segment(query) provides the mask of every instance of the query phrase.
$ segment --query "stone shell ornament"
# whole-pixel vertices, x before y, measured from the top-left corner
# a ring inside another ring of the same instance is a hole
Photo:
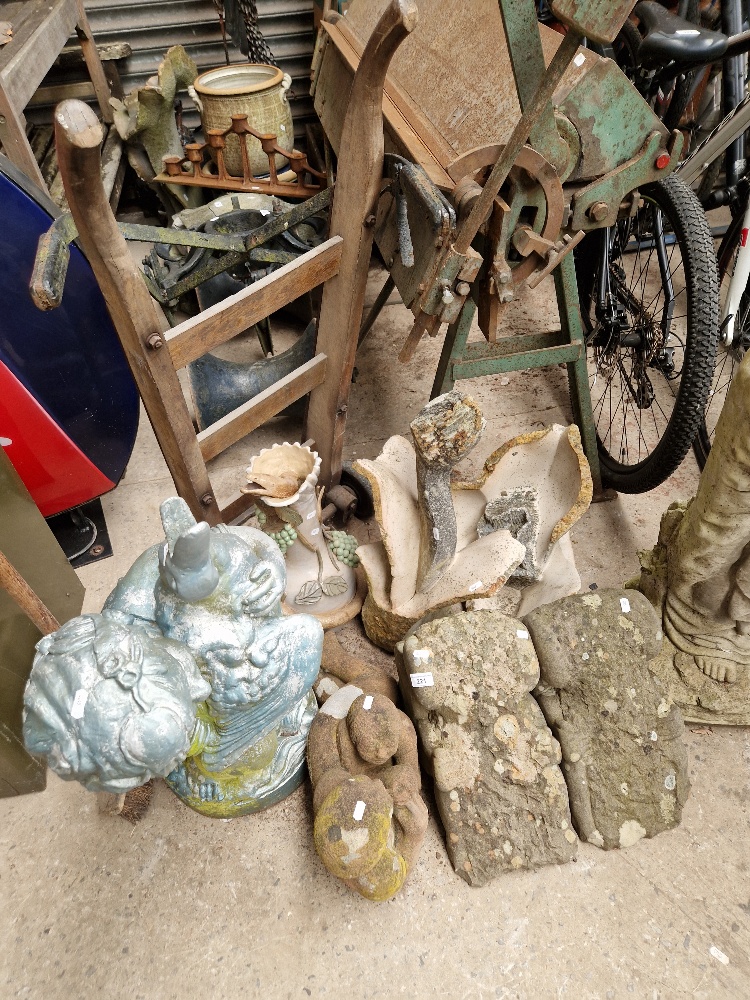
[[[473,397],[455,390],[430,402],[410,425],[414,444],[397,435],[389,439],[376,460],[360,460],[354,465],[371,483],[381,540],[357,548],[370,588],[361,614],[369,639],[390,651],[420,619],[436,611],[461,602],[493,598],[510,582],[513,587],[513,613],[524,614],[542,603],[577,592],[580,584],[568,531],[590,506],[593,485],[577,427],[556,425],[516,437],[491,454],[477,480],[463,481],[450,470],[476,446],[485,426]]]

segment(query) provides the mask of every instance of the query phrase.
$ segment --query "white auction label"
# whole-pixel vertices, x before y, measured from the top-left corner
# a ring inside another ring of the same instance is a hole
[[[521,639],[528,639],[529,635],[528,631],[520,629],[516,631],[517,638]]]
[[[434,686],[434,680],[432,672],[426,671],[428,672],[411,673],[410,676],[411,685],[413,688]]]
[[[620,600],[621,609],[623,613],[629,613],[631,609],[629,600],[625,597],[621,597]]]
[[[483,588],[484,586],[483,581],[477,581],[471,585],[470,585],[468,589],[471,594]]]
[[[369,695],[365,697],[363,704],[363,709],[367,711],[371,709],[373,702],[373,696]]]
[[[363,817],[366,807],[365,801],[358,800],[355,805],[353,813],[353,817],[355,821],[360,821]]]
[[[76,719],[80,719],[83,717],[85,707],[89,694],[88,690],[82,689],[78,689],[74,697],[70,712],[72,718]]]

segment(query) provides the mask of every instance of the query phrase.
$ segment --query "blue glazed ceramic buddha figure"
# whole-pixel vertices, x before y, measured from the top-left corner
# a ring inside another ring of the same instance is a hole
[[[184,501],[174,497],[161,505],[166,541],[143,552],[106,601],[102,616],[113,626],[144,637],[158,648],[181,651],[183,676],[190,662],[197,668],[192,691],[202,683],[205,700],[195,703],[184,676],[170,686],[182,690],[182,712],[193,711],[189,746],[178,752],[178,765],[164,771],[164,750],[148,775],[161,773],[174,792],[187,804],[203,814],[225,818],[260,810],[286,796],[303,780],[306,737],[317,707],[311,688],[320,664],[323,632],[318,620],[309,615],[282,616],[281,603],[285,585],[284,561],[276,542],[256,529],[196,523]],[[51,654],[39,649],[26,694],[27,716],[25,735],[28,748],[46,752],[33,721],[44,714],[43,659]],[[116,788],[135,787],[142,782],[126,775]],[[82,777],[68,760],[63,777]],[[97,787],[115,790],[111,780]],[[75,723],[85,729],[85,715]],[[88,741],[95,748],[96,736]],[[51,743],[48,731],[45,746]]]

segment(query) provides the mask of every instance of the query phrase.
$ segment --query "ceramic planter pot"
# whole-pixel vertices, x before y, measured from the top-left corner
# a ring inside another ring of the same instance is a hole
[[[284,443],[263,450],[252,459],[247,471],[248,484],[294,477],[298,486],[292,495],[280,498],[267,494],[258,497],[259,519],[262,526],[280,545],[286,561],[287,581],[284,605],[286,611],[311,614],[318,618],[325,628],[337,626],[353,618],[361,608],[364,595],[363,578],[354,571],[359,561],[354,552],[358,541],[345,532],[331,529],[321,523],[319,493],[317,486],[321,462],[320,457],[306,445]]]
[[[193,87],[204,130],[211,128],[225,130],[230,127],[232,114],[246,114],[250,126],[260,133],[276,135],[278,145],[285,150],[293,150],[294,134],[291,110],[287,98],[287,92],[291,84],[291,78],[276,67],[262,64],[238,64],[209,70],[198,76],[194,82]],[[230,135],[225,138],[224,162],[229,175],[243,177],[243,172],[240,136]],[[257,138],[246,136],[251,171],[258,177],[269,173],[269,161]],[[288,162],[286,158],[276,155],[277,170],[283,168]]]

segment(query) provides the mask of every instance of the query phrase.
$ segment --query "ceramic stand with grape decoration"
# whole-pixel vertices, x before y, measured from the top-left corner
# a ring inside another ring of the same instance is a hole
[[[285,558],[287,573],[287,586],[283,606],[288,613],[305,612],[318,618],[325,628],[335,627],[355,617],[361,609],[365,591],[364,577],[357,569],[359,560],[355,553],[358,542],[354,536],[323,524],[321,514],[323,489],[317,487],[320,468],[320,457],[306,445],[284,443],[263,450],[252,459],[247,471],[248,485],[242,491],[254,495],[260,527],[277,542]]]

